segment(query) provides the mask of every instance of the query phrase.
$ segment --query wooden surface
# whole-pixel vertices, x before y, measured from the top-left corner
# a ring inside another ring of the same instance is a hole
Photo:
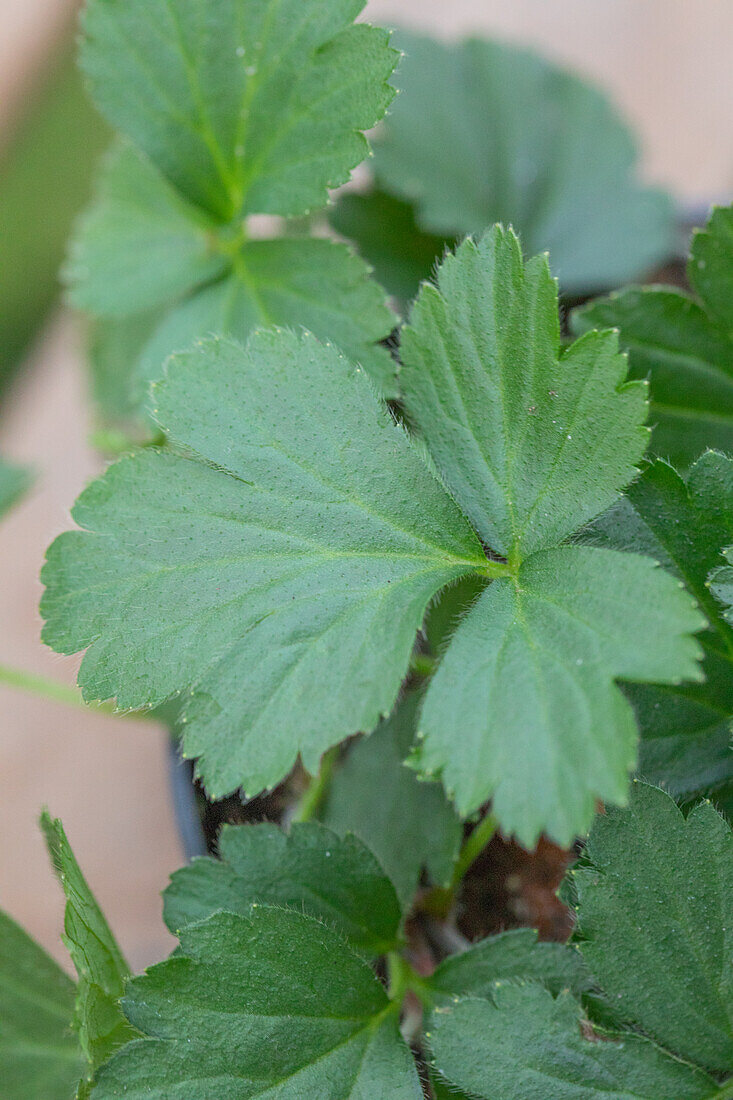
[[[0,695],[0,767],[4,781],[0,805],[0,902],[62,959],[58,937],[63,907],[34,822],[43,803],[64,819],[73,845],[135,967],[161,957],[171,944],[160,923],[159,891],[182,858],[169,802],[164,734],[146,724],[95,716],[1,690]],[[672,189],[681,200],[696,201],[729,195],[733,181],[733,121],[730,108],[733,90],[733,0],[479,0],[370,0],[365,16],[373,21],[402,22],[452,35],[475,31],[533,45],[591,77],[609,90],[640,132],[645,176]],[[39,644],[38,571],[46,545],[69,524],[68,508],[97,463],[85,441],[87,429],[79,351],[72,325],[58,320],[40,342],[22,386],[4,412],[0,444],[6,454],[36,464],[39,480],[32,496],[0,528],[0,659],[73,683],[74,662],[56,657]],[[5,127],[73,6],[68,0],[1,0],[0,25],[0,128]]]

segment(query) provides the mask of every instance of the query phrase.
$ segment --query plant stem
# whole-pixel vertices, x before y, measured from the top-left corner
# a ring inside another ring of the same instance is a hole
[[[453,894],[472,865],[493,837],[497,828],[497,823],[493,815],[487,814],[473,830],[462,846],[455,864],[450,888]]]
[[[293,822],[307,822],[316,817],[326,797],[335,765],[339,754],[339,746],[335,745],[322,755],[318,773],[311,780],[292,819]]]
[[[66,685],[54,680],[5,665],[0,663],[0,684],[19,690],[31,695],[92,712],[99,712],[118,717],[128,717],[123,713],[117,712],[113,703],[86,703],[78,688]],[[148,717],[145,712],[133,712],[130,717],[140,719]]]

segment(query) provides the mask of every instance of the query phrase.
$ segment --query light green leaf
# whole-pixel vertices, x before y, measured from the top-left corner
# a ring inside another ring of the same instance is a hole
[[[246,350],[229,341],[212,341],[172,361],[166,380],[157,387],[157,415],[176,450],[149,450],[118,462],[84,492],[73,513],[83,530],[62,535],[50,550],[44,572],[45,640],[68,654],[89,646],[79,676],[86,699],[116,698],[122,708],[151,706],[195,684],[185,717],[185,752],[200,757],[199,768],[214,798],[242,786],[251,794],[280,781],[300,753],[310,772],[328,747],[355,731],[373,729],[381,715],[392,709],[428,601],[447,583],[487,564],[479,544],[460,512],[375,396],[364,373],[312,337],[275,332],[254,334]]]
[[[220,909],[248,915],[253,902],[284,906],[312,915],[340,932],[356,950],[377,956],[395,948],[402,911],[393,886],[370,851],[355,836],[340,837],[317,823],[294,824],[289,834],[270,824],[224,827],[218,837],[219,859],[199,858],[174,874],[164,896],[164,920],[174,934]]]
[[[360,253],[373,268],[378,282],[403,303],[409,302],[417,293],[421,280],[431,277],[437,264],[443,257],[447,248],[456,244],[454,237],[442,237],[424,232],[419,228],[411,205],[380,190],[376,189],[366,194],[345,193],[329,210],[329,220],[334,229],[344,237],[357,242]]]
[[[183,195],[224,222],[251,213],[298,215],[325,204],[327,188],[341,184],[369,150],[362,133],[382,117],[394,93],[387,83],[397,58],[383,31],[364,25],[352,26],[364,0],[220,0],[213,6],[209,0],[89,0],[84,18],[83,66],[99,109],[119,130],[128,135]]]
[[[688,635],[705,624],[681,585],[647,558],[587,547],[569,546],[534,554],[521,565],[517,577],[495,580],[462,621],[428,689],[420,723],[421,740],[417,754],[418,767],[428,774],[439,772],[460,813],[468,815],[492,797],[494,813],[504,831],[514,833],[523,845],[532,847],[543,830],[565,847],[588,825],[596,800],[624,801],[628,774],[636,759],[636,730],[632,711],[613,681],[623,679],[669,682],[700,677],[695,661],[700,647]]]
[[[224,251],[216,248],[216,223],[183,199],[144,157],[127,145],[115,146],[103,165],[97,187],[97,198],[79,223],[64,275],[71,288],[71,300],[77,306],[102,316],[120,317],[150,310],[170,302],[193,288],[222,274],[229,263]]]
[[[184,1100],[207,1096],[222,1100],[249,1100],[256,1097],[281,1100],[348,1100],[383,1097],[393,1100],[419,1100],[422,1094],[411,1054],[398,1033],[398,1005],[391,1003],[369,966],[349,949],[339,935],[313,919],[293,911],[257,905],[248,916],[221,912],[187,929],[181,936],[181,952],[129,984],[125,1006],[131,1022],[149,1038],[128,1045],[102,1069],[93,1100]]]
[[[70,953],[78,978],[74,1016],[74,1025],[87,1065],[79,1096],[86,1096],[85,1082],[91,1081],[99,1065],[115,1050],[136,1035],[125,1019],[119,1005],[129,970],[104,917],[84,878],[67,840],[61,822],[44,813],[41,822],[50,854],[66,898],[64,942]]]
[[[146,387],[138,372],[138,362],[143,350],[160,323],[161,310],[118,319],[105,318],[94,321],[90,327],[88,353],[91,391],[103,424],[133,428],[145,397]]]
[[[507,45],[474,39],[452,46],[401,31],[395,41],[406,52],[394,81],[401,90],[390,112],[380,141],[375,144],[374,168],[378,189],[412,204],[421,230],[447,238],[479,233],[495,221],[514,225],[530,254],[548,249],[564,292],[571,294],[611,288],[643,273],[674,251],[673,209],[667,195],[642,186],[636,173],[636,152],[630,132],[602,93],[536,55]],[[430,275],[430,261],[422,275]]]
[[[323,341],[331,341],[365,369],[385,397],[396,397],[395,365],[388,351],[377,343],[388,336],[397,318],[386,305],[382,289],[369,277],[368,267],[345,246],[322,239],[284,238],[246,243],[236,254],[234,272],[185,299],[164,318],[143,349],[137,370],[143,386],[163,375],[165,361],[171,353],[188,349],[195,340],[211,335],[227,335],[245,341],[255,328],[274,326],[308,329]]]
[[[642,776],[665,787],[677,797],[718,789],[733,781],[733,750],[731,746],[731,721],[733,717],[733,634],[708,586],[709,575],[721,564],[721,549],[733,542],[733,460],[715,452],[707,452],[697,461],[684,481],[667,463],[658,460],[648,464],[640,478],[627,491],[626,497],[583,533],[591,543],[651,555],[686,584],[707,617],[710,629],[702,634],[704,682],[663,686],[627,685],[624,689],[633,706],[641,729],[639,772]]]
[[[502,985],[497,986],[490,1000],[466,999],[435,1011],[429,1025],[429,1038],[438,1072],[473,1096],[494,1100],[600,1100],[707,1100],[717,1095],[716,1083],[702,1072],[670,1056],[639,1035],[625,1035],[622,1042],[590,1040],[581,1033],[582,1015],[579,1005],[568,993],[555,998],[540,985]]]
[[[70,1027],[74,1012],[74,984],[51,958],[8,916],[0,910],[0,1074],[3,1094],[10,1100],[71,1100],[82,1072],[82,1060],[77,1040]]]
[[[426,982],[427,988],[442,1001],[460,996],[479,997],[490,997],[499,982],[509,979],[529,979],[539,981],[555,995],[566,989],[578,995],[589,987],[589,977],[580,954],[573,948],[556,943],[538,942],[536,930],[521,928],[486,938],[461,953],[450,956],[441,963]]]
[[[33,479],[31,470],[27,467],[23,467],[0,458],[0,516],[4,515],[21,499],[29,487]]]
[[[579,911],[576,936],[582,955],[613,1006],[615,1012],[676,1054],[713,1072],[733,1075],[733,929],[729,918],[733,905],[733,836],[729,827],[708,802],[698,805],[686,819],[669,796],[658,789],[636,783],[629,810],[610,810],[596,820],[583,861],[572,873]]]
[[[340,834],[354,832],[374,852],[396,888],[404,909],[409,910],[423,866],[434,883],[447,886],[462,838],[461,823],[447,800],[440,784],[422,781],[403,763],[414,741],[420,695],[413,691],[397,704],[396,711],[369,736],[359,739],[350,747],[345,759],[333,775],[322,817],[324,823]]]
[[[517,559],[559,542],[609,505],[632,479],[647,444],[645,387],[640,383],[624,384],[627,365],[611,333],[596,333],[579,340],[561,355],[556,284],[550,275],[546,257],[536,257],[523,265],[520,245],[512,231],[496,226],[477,243],[468,240],[439,268],[437,286],[424,285],[402,337],[400,382],[408,415],[421,434],[443,478],[485,542],[497,553]]]
[[[695,234],[688,269],[689,280],[700,296],[700,301],[676,289],[663,287],[629,288],[576,310],[571,321],[576,333],[603,326],[619,328],[622,347],[628,351],[633,376],[651,378],[651,417],[655,427],[653,449],[679,465],[689,465],[707,446],[733,452],[733,338],[727,300],[733,280],[733,249],[730,238],[731,208],[714,210],[706,231]]]

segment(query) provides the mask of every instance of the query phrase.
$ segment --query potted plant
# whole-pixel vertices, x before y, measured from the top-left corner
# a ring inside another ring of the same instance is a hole
[[[66,899],[65,939],[79,979],[73,984],[8,917],[0,917],[0,1058],[14,1098],[228,1098],[444,1097],[723,1100],[733,1097],[731,950],[725,922],[733,894],[733,841],[726,817],[731,783],[733,460],[700,444],[692,377],[676,376],[679,417],[652,429],[671,382],[670,360],[706,362],[722,393],[731,380],[727,365],[730,212],[718,211],[692,245],[692,297],[657,289],[595,302],[573,316],[574,341],[561,327],[559,290],[546,254],[529,255],[483,200],[530,212],[528,237],[557,234],[568,301],[631,276],[664,256],[670,241],[667,201],[633,183],[626,134],[597,95],[533,58],[476,42],[454,49],[405,39],[408,61],[428,56],[432,74],[448,69],[456,96],[440,117],[475,124],[474,98],[489,81],[506,117],[483,129],[479,164],[494,164],[496,189],[471,197],[446,182],[471,152],[461,133],[450,150],[429,111],[395,105],[377,158],[373,192],[340,200],[333,220],[388,277],[399,315],[350,246],[319,235],[313,214],[367,151],[362,133],[387,111],[397,56],[384,32],[354,21],[360,3],[280,0],[88,0],[81,57],[96,103],[123,135],[103,170],[98,197],[76,236],[67,273],[76,302],[96,313],[92,367],[109,443],[127,451],[83,492],[43,568],[44,640],[61,654],[85,651],[78,682],[86,702],[136,712],[172,708],[182,750],[209,796],[275,819],[223,827],[212,854],[181,868],[164,894],[164,919],[181,944],[171,957],[133,979],[57,820],[41,820]],[[577,855],[560,892],[574,925],[569,943],[541,943],[529,928],[488,934],[471,877],[491,859],[497,831],[527,851],[550,842]],[[592,140],[616,172],[614,256],[600,246],[609,228],[584,219],[588,238],[561,234],[604,191],[598,176],[566,173]],[[511,126],[527,107],[506,89],[519,73],[557,122],[551,133]],[[680,472],[653,452],[676,425]],[[496,157],[498,138],[521,140],[521,157]],[[647,347],[652,325],[668,360]],[[419,250],[392,246],[418,234]],[[425,171],[409,175],[420,149]]]

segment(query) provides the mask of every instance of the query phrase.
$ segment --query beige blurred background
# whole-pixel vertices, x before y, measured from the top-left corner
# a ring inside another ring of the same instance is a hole
[[[36,828],[37,813],[44,804],[64,820],[75,850],[134,968],[161,957],[171,944],[161,925],[159,892],[183,857],[170,806],[165,735],[150,724],[101,716],[0,689],[0,903],[61,959],[65,956],[58,940],[63,905]],[[728,197],[733,187],[733,67],[733,0],[477,0],[370,0],[365,13],[372,22],[405,23],[454,36],[474,31],[532,45],[605,86],[638,131],[646,179],[668,187],[680,201],[693,204]],[[28,365],[1,411],[0,447],[7,456],[34,464],[39,478],[31,495],[0,527],[0,660],[73,684],[75,663],[56,657],[39,644],[38,571],[46,545],[69,524],[69,505],[99,463],[86,441],[89,428],[78,334],[73,319],[58,313],[33,348]],[[0,0],[0,145],[75,6],[68,0]]]

